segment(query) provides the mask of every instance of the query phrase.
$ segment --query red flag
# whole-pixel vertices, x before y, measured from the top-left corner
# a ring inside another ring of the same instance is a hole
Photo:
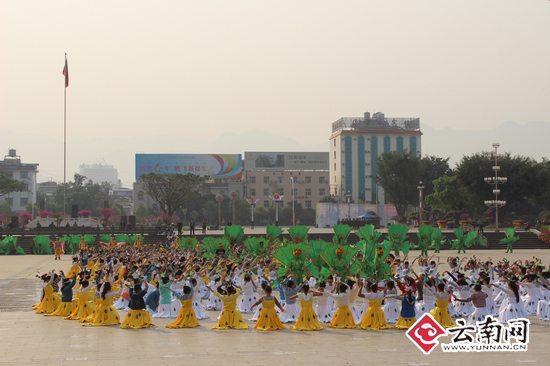
[[[65,58],[65,66],[64,66],[62,74],[65,76],[65,86],[68,87],[69,85],[69,80],[68,63],[66,55]]]

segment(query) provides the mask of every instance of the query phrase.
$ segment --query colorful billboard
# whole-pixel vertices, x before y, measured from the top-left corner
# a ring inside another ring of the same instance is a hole
[[[242,154],[136,154],[135,176],[138,180],[141,174],[153,173],[170,174],[168,173],[185,174],[191,173],[201,176],[209,176],[213,178],[238,179],[242,179]]]
[[[245,169],[249,171],[258,170],[329,170],[329,152],[245,152]]]

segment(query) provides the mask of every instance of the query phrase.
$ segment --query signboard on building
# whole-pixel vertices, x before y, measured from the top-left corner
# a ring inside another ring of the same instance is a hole
[[[329,170],[329,152],[245,152],[245,167],[247,171],[260,170]]]
[[[167,173],[185,174],[190,173],[202,176],[209,176],[213,178],[224,179],[242,179],[242,154],[136,154],[135,176],[138,180],[141,174],[153,173],[169,174]]]

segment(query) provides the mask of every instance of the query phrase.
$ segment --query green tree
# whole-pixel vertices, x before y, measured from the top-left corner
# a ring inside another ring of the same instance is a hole
[[[171,216],[180,207],[191,201],[198,196],[201,191],[205,189],[205,182],[209,177],[202,177],[190,173],[186,174],[167,174],[149,173],[140,175],[140,179],[144,184],[144,190],[160,207],[162,211]]]
[[[337,199],[331,196],[323,196],[319,201],[319,202],[328,203],[338,203]]]
[[[12,192],[19,192],[23,191],[27,189],[27,187],[24,181],[20,181],[12,178],[12,173],[4,169],[0,169],[0,196],[8,194]]]
[[[144,219],[148,217],[149,216],[149,212],[146,206],[142,203],[140,203],[137,207],[135,213],[136,213],[136,217],[140,219]]]
[[[466,188],[462,185],[457,176],[447,176],[447,175],[433,181],[434,188],[434,192],[426,197],[426,202],[429,206],[446,211],[455,210],[462,210],[471,208],[471,196]]]
[[[421,159],[414,156],[409,152],[398,153],[394,152],[386,152],[379,156],[377,162],[377,171],[378,175],[374,179],[384,190],[387,201],[395,206],[399,217],[404,217],[408,206],[411,205],[418,205],[419,199],[417,188],[421,172]]]
[[[433,181],[443,176],[448,176],[452,174],[452,170],[448,164],[449,158],[444,159],[439,157],[426,155],[425,157],[421,159],[421,170],[420,179],[423,183],[424,188],[423,193],[425,197],[433,193],[434,191]]]
[[[4,213],[7,217],[10,217],[12,215],[12,211],[11,207],[9,203],[5,201],[0,201],[0,213]]]

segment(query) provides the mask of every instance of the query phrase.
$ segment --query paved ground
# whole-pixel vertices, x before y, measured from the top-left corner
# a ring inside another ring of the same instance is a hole
[[[46,272],[54,268],[67,270],[70,266],[70,258],[66,256],[60,261],[54,261],[52,256],[28,256],[0,256],[0,365],[122,365],[170,365],[174,364],[217,365],[317,365],[322,364],[341,365],[364,364],[381,365],[440,365],[448,362],[457,363],[514,365],[528,363],[550,364],[550,349],[547,345],[550,334],[550,322],[544,322],[532,317],[529,348],[527,352],[473,353],[446,354],[438,347],[429,355],[423,355],[406,336],[404,331],[393,330],[373,331],[328,329],[317,332],[300,332],[287,329],[275,332],[243,331],[216,331],[210,330],[218,313],[208,312],[211,318],[200,321],[201,328],[174,330],[163,327],[171,320],[155,319],[156,327],[142,330],[123,330],[118,327],[83,327],[77,322],[34,314],[29,306],[39,301],[40,285],[34,274]],[[541,258],[546,265],[550,262],[550,250],[517,250],[509,259],[521,259]],[[504,257],[505,253],[493,251],[475,251],[476,257],[484,259],[490,256],[496,261]],[[448,251],[440,254],[445,258],[455,252]],[[450,342],[450,336],[438,339],[445,343]]]

